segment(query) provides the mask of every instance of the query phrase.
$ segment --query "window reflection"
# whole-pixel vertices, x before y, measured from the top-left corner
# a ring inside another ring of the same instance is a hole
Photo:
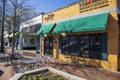
[[[52,56],[53,50],[53,38],[51,37],[45,37],[44,40],[44,51],[45,55],[47,55]]]
[[[108,55],[107,52],[107,35],[105,34],[92,34],[88,35],[72,35],[71,37],[71,35],[64,37],[60,36],[59,47],[59,51],[60,53],[64,53],[64,54],[66,53],[69,54],[67,53],[72,54],[76,54],[80,56],[85,57],[99,59],[105,59],[109,58],[106,56]]]
[[[77,52],[76,48],[77,50],[77,45],[76,38],[77,37],[74,36],[70,37],[69,42],[70,47],[69,45],[70,49],[69,47],[70,54],[71,52],[72,54]]]
[[[63,37],[62,40],[62,52],[65,53],[70,53],[68,52],[69,50],[69,41],[68,37]]]
[[[89,57],[89,36],[87,35],[83,36],[85,35],[81,36],[81,50],[80,48],[81,52],[81,56],[85,57]]]
[[[90,57],[93,58],[100,58],[100,50],[101,52],[100,45],[100,35],[90,35]]]

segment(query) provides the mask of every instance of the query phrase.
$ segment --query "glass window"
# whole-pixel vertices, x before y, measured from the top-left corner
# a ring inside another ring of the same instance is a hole
[[[101,59],[106,60],[108,59],[107,46],[107,34],[102,34],[101,37]]]
[[[52,56],[53,54],[53,37],[45,37],[44,40],[44,54],[47,55]]]
[[[69,37],[69,51],[71,52],[68,52],[72,54],[77,53],[77,43],[76,36],[73,36]]]
[[[63,37],[61,36],[59,40],[59,52],[65,54],[69,54],[67,53],[71,54],[75,54],[73,53],[77,54],[82,57],[85,57],[97,59],[102,59],[106,60],[108,56],[107,51],[107,35],[105,34],[93,34],[89,35],[75,35],[69,36],[71,35]]]
[[[35,39],[33,38],[31,38],[30,41],[31,44],[35,44]]]
[[[77,47],[78,49],[77,44],[76,36],[67,36],[65,37],[60,37],[59,46],[59,52],[67,54],[70,54],[77,53]]]
[[[89,48],[90,52],[90,58],[94,58],[99,59],[100,57],[101,50],[100,47],[100,35],[98,34],[94,35],[90,35],[90,40],[89,38],[90,42],[90,50]]]
[[[62,37],[62,53],[69,53],[69,37],[68,36],[66,37]]]
[[[82,35],[81,38],[81,48],[80,49],[82,58],[83,57],[89,57],[89,36],[87,35]]]

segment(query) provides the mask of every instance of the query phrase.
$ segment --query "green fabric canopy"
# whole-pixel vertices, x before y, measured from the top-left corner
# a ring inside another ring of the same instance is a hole
[[[104,14],[96,15],[87,17],[79,18],[75,19],[62,22],[58,23],[58,24],[55,28],[52,33],[56,34],[60,33],[75,32],[80,32],[93,31],[102,30],[106,30],[106,26],[108,18],[108,15],[110,14],[106,13]]]
[[[9,36],[9,34],[7,34],[3,37],[6,38],[10,37]]]
[[[19,34],[19,32],[15,32],[15,36],[16,38]],[[9,36],[11,39],[13,37],[13,33],[12,32]]]
[[[48,34],[51,30],[55,24],[55,23],[51,24],[41,26],[41,27],[37,33],[37,35],[42,34]]]

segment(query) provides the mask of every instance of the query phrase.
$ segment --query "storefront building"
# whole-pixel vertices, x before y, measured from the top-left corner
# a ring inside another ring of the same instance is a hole
[[[42,21],[42,14],[40,14],[40,15],[36,17],[22,23],[21,22],[20,29],[20,35],[18,47],[20,49],[35,49],[39,47],[39,43],[38,45],[39,40],[39,36],[36,36],[36,32],[40,29]]]
[[[41,28],[37,33],[38,35],[42,35],[42,54],[52,56],[61,60],[69,61],[70,62],[74,62],[90,66],[100,67],[111,70],[115,70],[116,71],[120,69],[120,65],[119,58],[120,60],[119,54],[120,56],[119,49],[119,35],[118,18],[116,10],[116,0],[92,0],[92,2],[87,2],[87,0],[83,0],[85,1],[80,1],[69,5],[64,7],[48,13],[43,15],[43,24]]]

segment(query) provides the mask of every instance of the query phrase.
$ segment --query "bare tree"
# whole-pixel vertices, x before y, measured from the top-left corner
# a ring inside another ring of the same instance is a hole
[[[6,14],[7,12],[6,17],[7,17],[6,20],[6,24],[7,22],[10,26],[11,24],[12,34],[13,32],[12,46],[12,54],[14,55],[15,40],[15,33],[17,30],[20,24],[21,20],[23,21],[27,18],[30,11],[33,11],[31,6],[29,4],[29,0],[7,0],[6,7]],[[30,17],[32,17],[31,15]]]
[[[0,0],[0,21],[2,17],[2,1]]]
[[[2,1],[0,0],[0,35],[1,37],[1,32],[2,28],[1,30],[2,20]]]

